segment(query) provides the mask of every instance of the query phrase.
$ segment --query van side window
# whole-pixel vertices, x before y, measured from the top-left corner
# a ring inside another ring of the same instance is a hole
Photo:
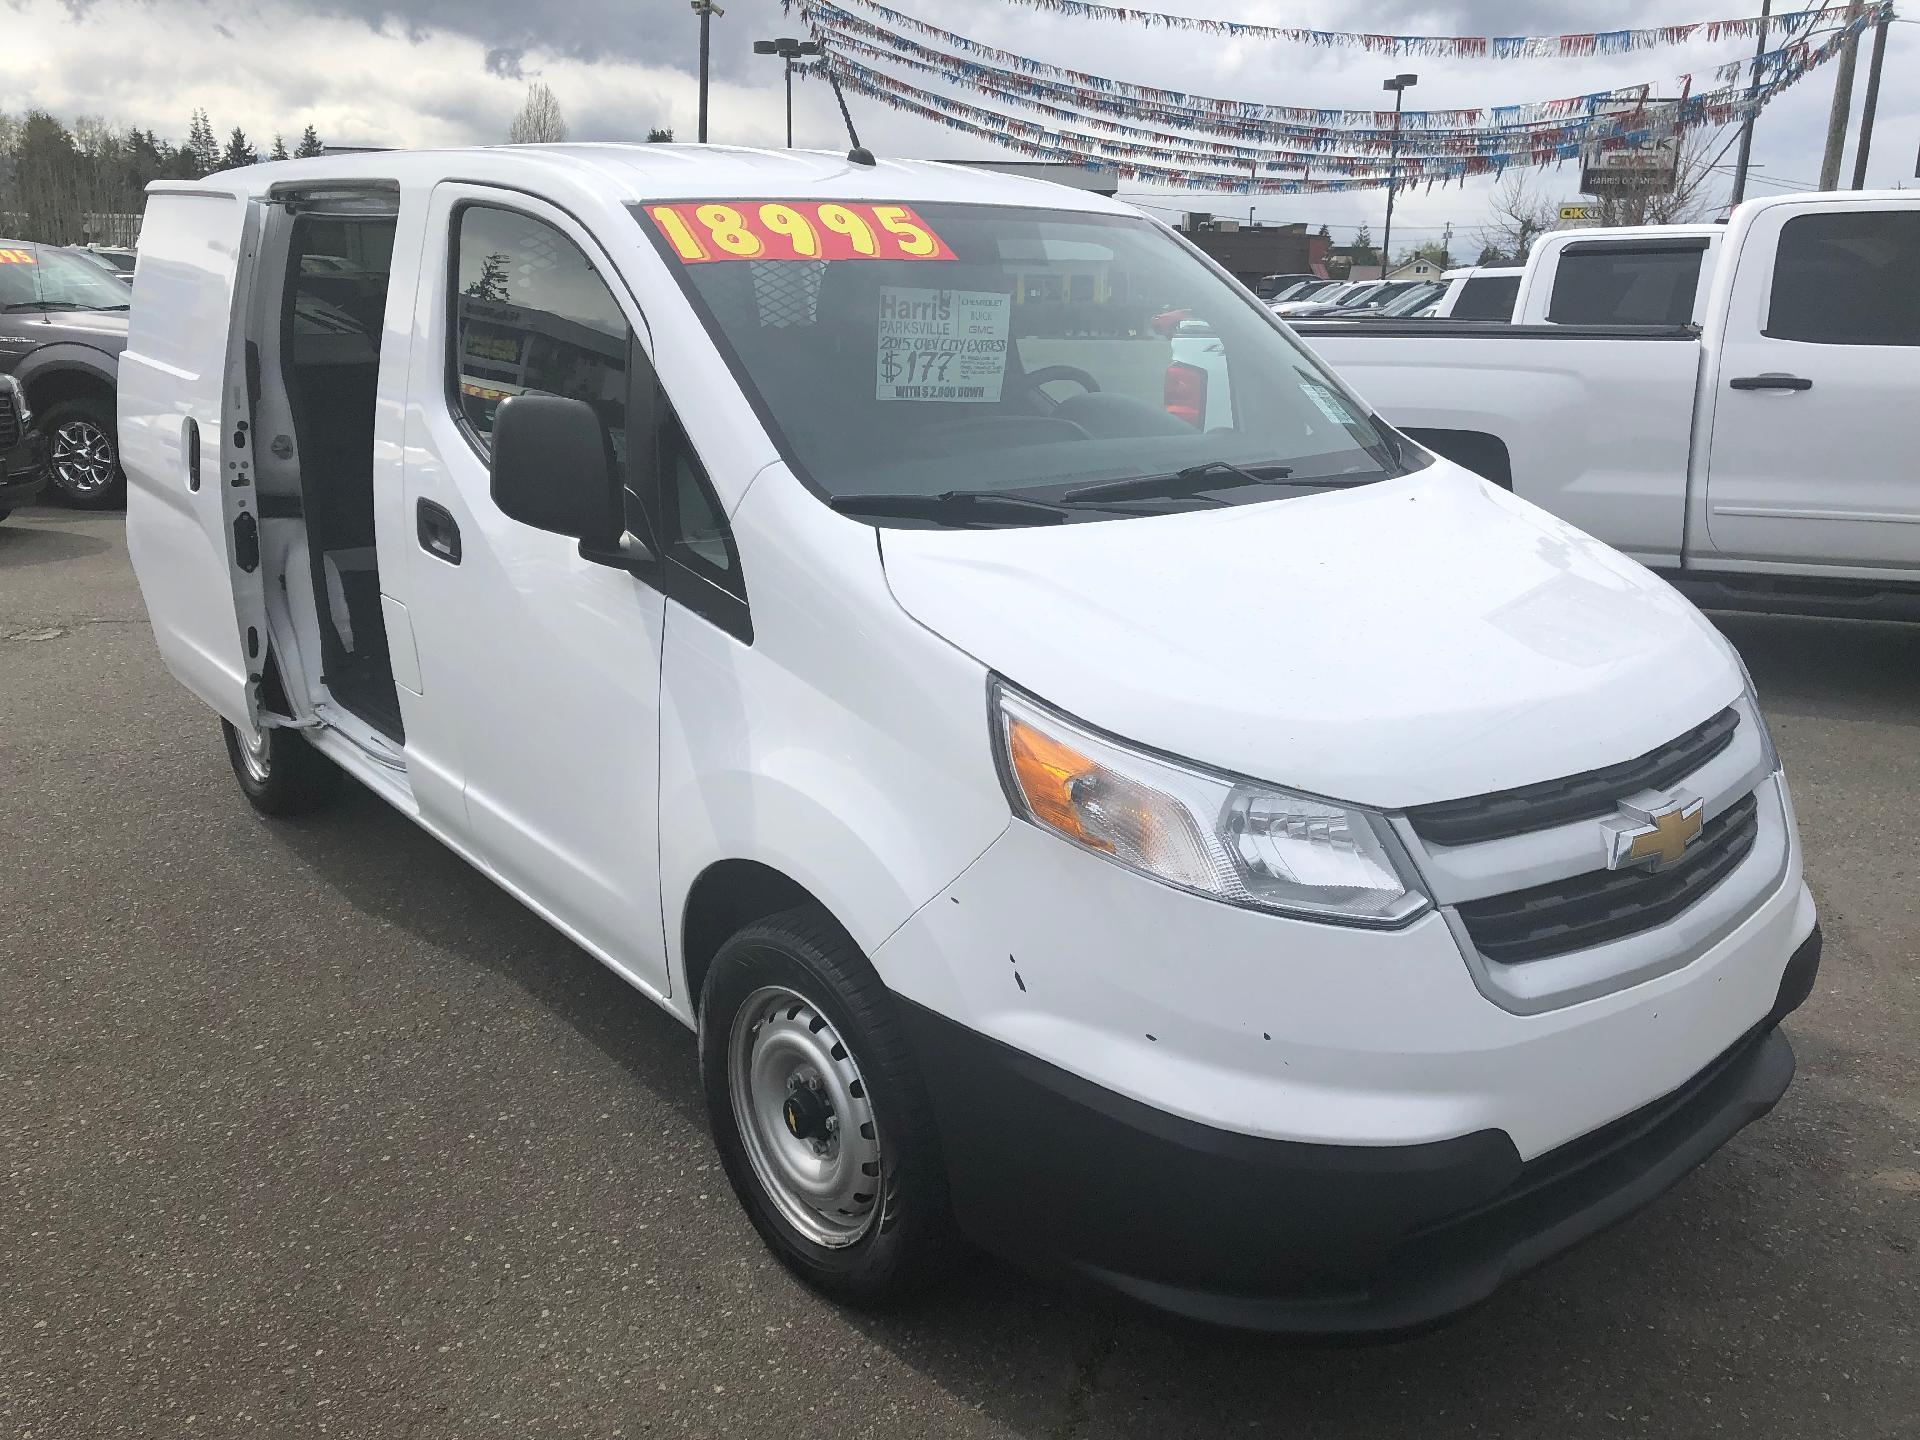
[[[1811,214],[1792,218],[1781,228],[1765,335],[1780,339],[1846,345],[1920,345],[1920,296],[1912,279],[1920,265],[1920,211]]]
[[[611,433],[616,457],[625,461],[627,376],[633,334],[612,294],[583,251],[548,223],[515,211],[470,204],[455,215],[452,380],[455,409],[484,451],[499,403],[515,394],[538,392],[586,400],[595,407]]]
[[[677,416],[666,408],[659,431],[660,499],[665,532],[675,559],[700,576],[744,598],[732,536],[721,506]]]
[[[1706,241],[1665,242],[1605,241],[1571,244],[1560,254],[1548,316],[1551,323],[1679,326],[1691,323]]]

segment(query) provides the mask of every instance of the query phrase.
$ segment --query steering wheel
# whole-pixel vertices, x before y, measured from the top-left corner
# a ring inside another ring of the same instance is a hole
[[[1077,367],[1066,365],[1051,365],[1024,373],[1020,378],[1020,391],[1022,395],[1039,391],[1040,387],[1048,383],[1061,380],[1070,381],[1079,385],[1088,393],[1098,393],[1101,388],[1097,379],[1089,373]],[[1050,397],[1044,397],[1054,404]]]

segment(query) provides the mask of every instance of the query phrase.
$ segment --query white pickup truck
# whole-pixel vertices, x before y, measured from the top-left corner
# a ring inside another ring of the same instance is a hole
[[[1902,191],[1772,197],[1743,204],[1726,225],[1556,233],[1540,245],[1523,278],[1512,324],[1427,320],[1340,326],[1301,322],[1297,331],[1398,429],[1657,569],[1700,603],[1716,607],[1920,620],[1920,471],[1905,410],[1920,390],[1920,195]]]

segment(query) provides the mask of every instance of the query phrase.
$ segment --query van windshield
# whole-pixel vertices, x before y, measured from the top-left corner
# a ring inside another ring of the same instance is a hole
[[[990,523],[1027,524],[1306,494],[1314,481],[1345,485],[1385,478],[1420,463],[1312,358],[1269,320],[1264,308],[1146,219],[994,206],[742,201],[636,206],[634,216],[678,273],[708,329],[798,476],[844,510],[850,496],[937,497],[984,490],[1021,501],[998,506]],[[1092,485],[1169,476],[1168,495],[1146,484],[1124,504],[1062,517],[1045,507]],[[932,506],[886,523],[970,523],[987,511]],[[1201,466],[1218,479],[1218,485],[1195,484]]]

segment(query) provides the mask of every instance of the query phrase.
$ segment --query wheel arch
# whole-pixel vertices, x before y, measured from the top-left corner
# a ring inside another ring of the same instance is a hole
[[[76,398],[89,398],[101,401],[115,421],[116,379],[105,357],[82,346],[56,345],[34,353],[14,373],[26,394],[30,409],[37,415],[43,415],[57,405]]]
[[[696,876],[682,908],[680,931],[680,967],[686,983],[685,997],[688,1013],[697,1017],[706,975],[720,947],[734,934],[757,921],[804,904],[817,905],[831,915],[832,911],[810,889],[774,866],[752,859],[732,858],[712,862]]]

